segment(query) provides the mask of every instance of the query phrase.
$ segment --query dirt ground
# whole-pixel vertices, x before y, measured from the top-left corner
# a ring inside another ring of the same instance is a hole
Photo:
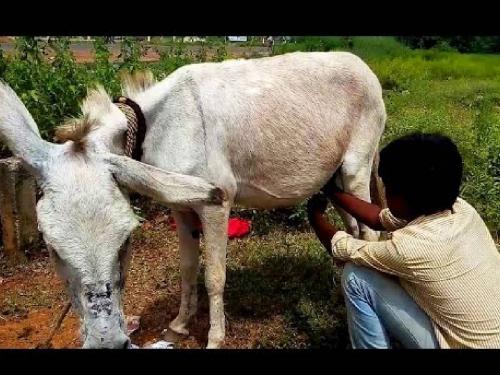
[[[178,264],[177,239],[174,231],[169,228],[168,216],[159,210],[144,223],[141,234],[135,236],[132,245],[132,259],[124,296],[124,304],[125,314],[141,315],[141,328],[131,336],[132,340],[136,345],[143,345],[149,341],[161,340],[161,332],[177,312],[180,295],[179,283],[167,278],[179,275],[174,265]],[[28,265],[11,268],[4,264],[3,276],[0,280],[0,294],[3,298],[3,302],[0,306],[0,348],[34,348],[48,337],[67,299],[62,283],[55,273],[47,253],[43,251],[31,257]],[[81,346],[79,335],[79,319],[71,309],[52,341],[53,348],[76,348]],[[192,336],[182,342],[182,347],[202,347],[208,326],[208,321],[206,301],[201,298],[199,321],[193,324]]]
[[[273,258],[259,260],[254,267],[249,265],[261,248],[272,253],[275,245],[265,246],[261,239],[253,238],[231,240],[228,249],[228,258],[232,263],[228,265],[228,279],[233,281],[226,286],[226,318],[227,322],[225,348],[247,348],[283,346],[306,347],[310,336],[324,334],[316,327],[310,328],[308,333],[302,329],[288,330],[286,312],[291,311],[298,305],[304,278],[311,279],[314,263],[302,258],[295,265],[293,258]],[[144,215],[146,219],[141,228],[134,234],[132,242],[132,258],[124,293],[124,309],[126,315],[137,315],[141,317],[140,328],[131,335],[132,342],[140,346],[162,339],[162,332],[176,315],[180,299],[180,276],[176,234],[170,227],[169,216],[165,210],[156,209]],[[0,258],[0,348],[35,348],[48,337],[67,299],[62,283],[56,274],[46,251],[42,249],[31,256],[27,264],[14,267],[8,266],[4,258]],[[190,336],[177,342],[176,348],[201,348],[205,347],[209,324],[207,295],[203,286],[203,269],[199,277],[199,312],[190,327]],[[79,318],[71,309],[52,341],[52,348],[77,348],[81,346],[79,335]],[[305,306],[312,298],[308,289],[302,295],[306,300]],[[286,244],[287,252],[296,245],[291,242]],[[310,281],[315,285],[325,283],[314,279]],[[310,270],[303,265],[311,263]]]

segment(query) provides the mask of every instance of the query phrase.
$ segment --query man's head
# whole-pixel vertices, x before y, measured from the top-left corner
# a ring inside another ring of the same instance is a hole
[[[378,172],[383,181],[386,188],[387,203],[394,215],[406,219],[413,219],[422,215],[427,215],[451,208],[458,196],[463,172],[463,165],[461,156],[455,144],[447,137],[436,134],[415,133],[396,139],[386,146],[381,152]]]

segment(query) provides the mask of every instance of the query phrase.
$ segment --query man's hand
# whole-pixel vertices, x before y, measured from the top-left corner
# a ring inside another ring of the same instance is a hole
[[[342,209],[352,216],[358,221],[366,225],[375,230],[384,230],[379,218],[381,208],[374,204],[365,201],[353,195],[344,192],[337,186],[334,175],[322,189],[324,193],[336,206]]]
[[[323,187],[321,190],[330,198],[334,195],[334,193],[341,191],[341,190],[337,185],[336,180],[337,174],[334,174],[330,179]]]
[[[311,197],[307,203],[307,210],[309,217],[310,217],[316,214],[322,214],[325,212],[328,205],[328,199],[322,193],[318,193]]]
[[[324,214],[328,204],[328,199],[321,193],[319,193],[310,198],[310,199],[307,203],[307,208],[309,221],[320,241],[327,250],[331,256],[331,240],[333,236],[337,231],[334,225],[330,224]]]

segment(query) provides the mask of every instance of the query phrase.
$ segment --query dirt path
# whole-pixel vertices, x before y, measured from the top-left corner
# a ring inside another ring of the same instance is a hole
[[[246,58],[262,56],[269,56],[271,52],[270,48],[260,46],[256,47],[244,47],[228,44],[226,47],[228,55],[234,58]],[[86,63],[93,62],[95,58],[92,43],[86,42],[76,42],[71,44],[70,48],[75,58],[76,62],[81,63]],[[144,45],[143,53],[140,59],[144,62],[153,62],[160,60],[160,52],[168,49],[170,47],[158,45]],[[0,48],[4,51],[6,55],[12,55],[15,51],[13,41],[5,38],[0,39]],[[109,44],[108,48],[111,53],[110,61],[121,61],[120,52],[121,46],[119,41],[118,43]],[[194,54],[199,53],[201,47],[197,45],[185,45],[184,52]],[[211,47],[206,47],[207,58],[212,58],[215,53],[215,48]],[[55,55],[51,49],[46,49],[46,58],[50,59]]]
[[[167,216],[159,213],[144,224],[142,230],[135,236],[132,245],[133,256],[124,295],[124,308],[126,314],[141,316],[141,327],[132,337],[134,343],[142,345],[148,341],[160,338],[161,331],[176,312],[179,293],[178,284],[175,279],[179,272],[175,270],[177,241],[173,232],[168,229]],[[0,284],[0,294],[3,300],[0,306],[0,348],[34,348],[48,337],[52,327],[67,298],[62,283],[55,273],[47,254],[38,254],[28,265],[5,271]],[[81,345],[78,332],[79,326],[78,318],[71,309],[52,342],[54,348],[75,348]],[[183,345],[199,347],[203,344],[194,339],[188,341]]]

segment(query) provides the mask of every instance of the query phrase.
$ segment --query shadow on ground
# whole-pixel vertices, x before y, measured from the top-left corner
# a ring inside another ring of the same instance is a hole
[[[253,261],[242,266],[233,261],[228,264],[225,297],[227,327],[226,332],[226,347],[232,347],[231,342],[243,335],[250,335],[248,329],[242,330],[240,322],[251,327],[262,322],[273,327],[273,321],[279,321],[279,328],[258,332],[250,347],[260,348],[346,348],[348,341],[343,300],[338,286],[339,270],[332,266],[329,257],[323,254],[313,254],[309,252],[301,255],[272,254],[258,257]],[[143,343],[148,339],[140,335],[142,330],[158,335],[177,314],[180,295],[171,294],[145,307],[142,314],[141,329],[135,337]],[[181,345],[205,347],[209,327],[207,294],[203,284],[203,268],[199,278],[199,308],[196,317],[190,326],[190,337],[180,341]],[[333,280],[334,276],[337,281],[336,286]]]

